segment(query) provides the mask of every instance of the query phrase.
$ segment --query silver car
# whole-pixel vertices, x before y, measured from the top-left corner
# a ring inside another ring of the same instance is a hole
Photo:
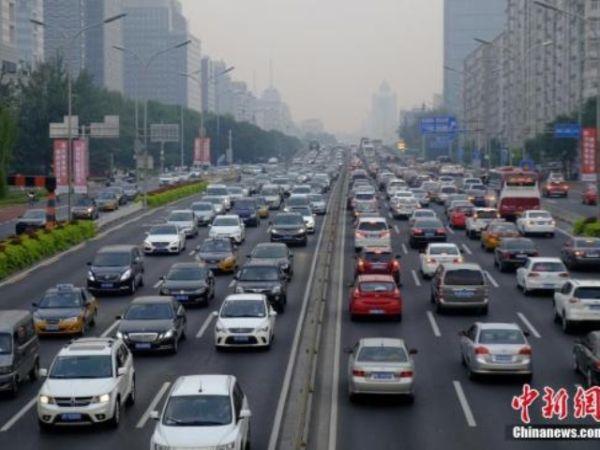
[[[310,203],[313,213],[318,215],[322,215],[326,214],[327,208],[327,203],[324,196],[321,194],[313,194],[315,193],[309,195]]]
[[[196,218],[197,225],[201,226],[210,224],[214,218],[216,214],[212,203],[204,201],[194,202],[191,206]]]
[[[348,370],[348,385],[349,395],[352,400],[358,394],[401,395],[406,395],[409,399],[413,399],[415,370],[412,355],[417,354],[416,350],[407,350],[404,340],[392,338],[363,338],[349,351]]]
[[[186,237],[194,237],[198,235],[198,231],[195,213],[190,209],[188,210],[175,210],[171,212],[167,219],[167,223],[174,225],[176,225],[185,233]]]
[[[500,374],[523,375],[529,381],[532,376],[532,350],[527,339],[528,333],[523,331],[516,323],[488,323],[476,322],[469,329],[459,332],[461,357],[463,363],[467,368],[471,379],[484,374]]]

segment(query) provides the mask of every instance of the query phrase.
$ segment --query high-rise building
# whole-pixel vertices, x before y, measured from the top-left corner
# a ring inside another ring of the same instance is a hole
[[[443,63],[445,68],[444,73],[443,91],[445,107],[451,111],[459,112],[460,106],[460,98],[461,82],[460,71],[465,58],[477,45],[475,38],[491,40],[501,32],[505,23],[505,16],[506,0],[444,0],[444,28]]]
[[[388,83],[384,81],[380,86],[377,92],[373,94],[371,108],[368,121],[368,133],[370,138],[375,139],[379,139],[386,143],[394,143],[397,139],[397,131],[399,124],[399,118],[396,95],[391,89]]]
[[[58,57],[64,59],[74,77],[78,76],[81,71],[86,71],[92,78],[96,85],[114,91],[123,92],[123,56],[112,47],[122,45],[123,23],[122,19],[100,26],[91,25],[101,24],[104,19],[120,14],[123,10],[123,0],[98,0],[94,1],[78,0],[44,0],[43,8],[44,16],[44,47],[45,59],[49,60]],[[73,41],[70,40],[78,31],[88,26],[92,27]],[[73,42],[70,48],[69,42]]]
[[[16,2],[16,43],[19,55],[19,62],[25,68],[33,68],[44,59],[44,31],[43,27],[37,26],[31,22],[31,19],[43,21],[43,0],[20,0]]]
[[[0,81],[16,74],[18,66],[19,58],[17,43],[16,5],[14,0],[0,0]]]

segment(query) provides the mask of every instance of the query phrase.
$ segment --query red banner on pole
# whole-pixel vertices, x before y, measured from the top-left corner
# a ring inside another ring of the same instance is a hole
[[[596,161],[597,131],[595,128],[583,128],[583,139],[581,149],[581,173],[580,175],[581,181],[595,181],[597,171],[596,167],[597,165]]]
[[[89,174],[88,139],[78,139],[78,140],[73,141],[74,179],[74,192],[80,194],[87,194],[87,179]]]
[[[60,194],[68,192],[68,140],[57,139],[53,141],[53,158],[54,174],[56,178],[56,193]]]
[[[194,148],[194,164],[200,165],[201,164],[211,164],[210,147],[210,138],[196,138]]]

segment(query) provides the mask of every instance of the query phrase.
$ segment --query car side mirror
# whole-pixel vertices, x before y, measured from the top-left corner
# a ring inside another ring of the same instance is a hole
[[[242,409],[239,414],[239,419],[241,419],[250,418],[252,415],[251,411],[248,409]]]
[[[162,276],[158,279],[163,282],[164,282],[166,278],[165,276]]]
[[[418,350],[413,348],[414,349],[409,349],[409,353],[410,355],[414,355],[418,354]]]
[[[149,417],[153,420],[159,420],[159,416],[160,416],[158,411],[157,410],[153,410],[152,412],[151,410]]]
[[[126,375],[127,371],[125,367],[119,367],[117,371],[117,376],[120,377]]]
[[[523,331],[524,336],[528,337],[530,336],[530,332],[526,330]]]
[[[44,368],[40,368],[38,371],[39,378],[40,377],[47,377],[48,375],[48,369]]]
[[[38,302],[32,302],[32,306],[34,307],[38,307]]]
[[[117,320],[121,320],[123,319],[123,315],[116,315],[115,318]]]
[[[352,348],[350,347],[345,347],[343,351],[348,354],[353,354],[354,352]]]
[[[219,312],[215,310],[215,311],[212,312],[212,316],[214,317],[218,317],[219,313]]]

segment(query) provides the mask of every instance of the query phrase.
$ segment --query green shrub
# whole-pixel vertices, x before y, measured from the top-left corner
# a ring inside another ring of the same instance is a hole
[[[166,190],[148,195],[148,206],[154,208],[173,202],[177,200],[197,194],[205,190],[207,183],[205,182],[198,182],[182,186],[174,187],[172,189]]]
[[[584,229],[586,225],[585,220],[587,219],[580,219],[576,221],[575,222],[573,226],[573,234],[576,235],[581,235],[584,231]]]
[[[600,222],[593,222],[595,223],[590,223],[585,226],[584,230],[584,234],[585,236],[594,237],[600,237]]]

